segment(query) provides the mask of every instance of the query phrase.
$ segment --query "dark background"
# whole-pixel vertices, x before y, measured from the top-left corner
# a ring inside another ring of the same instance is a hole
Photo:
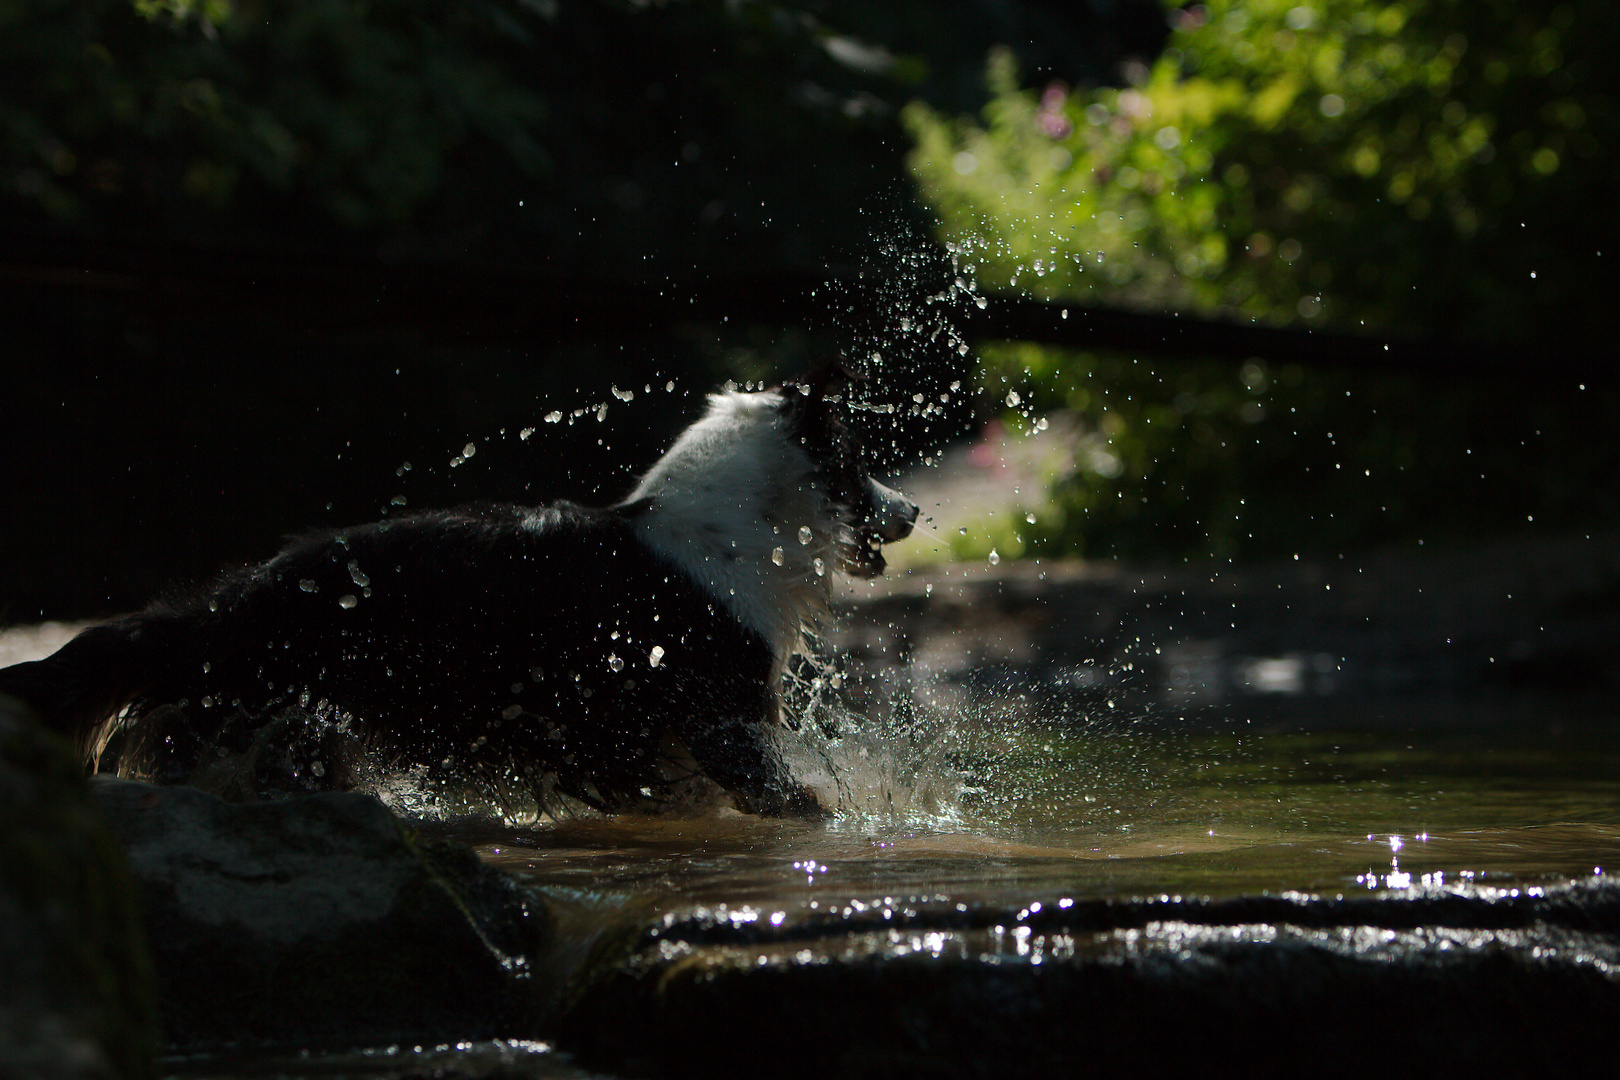
[[[468,499],[616,499],[720,380],[774,380],[832,352],[885,352],[884,378],[866,392],[880,404],[974,379],[974,357],[892,328],[951,279],[907,170],[899,112],[909,100],[968,115],[985,104],[984,55],[1010,45],[1028,86],[1120,83],[1131,61],[1152,58],[1166,42],[1167,10],[1154,0],[912,0],[880,5],[835,0],[770,3],[504,0],[133,4],[128,0],[42,0],[0,6],[0,308],[5,387],[0,422],[0,623],[108,615],[239,561],[266,557],[293,531]],[[1538,445],[1566,461],[1593,447],[1593,464],[1554,476],[1536,463],[1511,490],[1485,486],[1452,514],[1497,498],[1493,522],[1524,521],[1524,506],[1560,505],[1559,528],[1619,515],[1612,479],[1611,394],[1575,394],[1576,379],[1612,388],[1610,349],[1592,329],[1607,277],[1549,307],[1533,354],[1511,341],[1459,344],[1456,335],[1409,339],[1294,333],[1104,310],[1059,320],[1053,306],[1015,300],[951,313],[968,339],[1021,338],[1124,351],[1174,365],[1196,357],[1232,368],[1251,355],[1351,372],[1401,370],[1393,390],[1418,426],[1427,411],[1467,414],[1450,439],[1490,439],[1495,412],[1561,435]],[[867,432],[881,467],[902,465],[996,412],[999,395],[957,396],[941,414]],[[1617,228],[1613,204],[1591,208],[1599,235]],[[1278,491],[1279,528],[1293,540],[1287,512],[1297,492]]]
[[[0,302],[7,375],[0,435],[0,623],[95,615],[136,607],[161,587],[271,554],[288,532],[373,519],[401,494],[412,508],[476,498],[615,498],[700,406],[697,396],[725,378],[777,379],[828,352],[856,348],[890,286],[858,280],[895,238],[913,261],[899,288],[935,287],[940,269],[905,174],[896,109],[918,95],[944,108],[971,110],[983,101],[982,58],[992,43],[1013,42],[1034,71],[1080,80],[1110,79],[1122,57],[1155,50],[1165,33],[1156,3],[609,3],[243,3],[215,26],[206,4],[180,5],[184,17],[142,17],[128,0],[74,1],[0,10],[0,100],[12,110],[0,175]],[[825,41],[860,34],[887,54],[874,66],[840,60]],[[959,414],[884,449],[891,458],[962,428]],[[543,415],[607,402],[611,421],[544,424]],[[934,383],[960,375],[964,362],[944,356],[910,358]],[[644,386],[676,379],[676,401],[649,401]],[[471,440],[480,454],[455,470],[447,464]]]

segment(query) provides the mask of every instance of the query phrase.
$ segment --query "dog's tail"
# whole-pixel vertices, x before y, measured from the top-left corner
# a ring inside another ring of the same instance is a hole
[[[166,640],[165,621],[135,614],[87,628],[46,659],[0,668],[0,693],[14,696],[33,709],[48,727],[70,740],[88,763],[93,758],[101,728],[158,681],[173,662],[172,643]]]

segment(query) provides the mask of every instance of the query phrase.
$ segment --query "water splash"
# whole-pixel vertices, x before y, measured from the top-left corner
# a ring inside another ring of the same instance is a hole
[[[844,678],[831,667],[811,663],[784,677],[784,702],[795,722],[777,738],[784,763],[836,816],[847,823],[944,826],[959,823],[964,796],[972,790],[968,777],[950,760],[960,745],[956,723],[943,715],[921,719],[914,711],[901,708],[863,713],[853,708],[843,694]]]

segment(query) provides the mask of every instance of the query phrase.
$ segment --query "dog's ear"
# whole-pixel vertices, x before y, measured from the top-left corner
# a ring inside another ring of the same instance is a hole
[[[865,381],[865,376],[852,367],[844,357],[838,356],[817,363],[798,377],[785,381],[779,389],[784,398],[783,410],[788,416],[797,418],[826,412],[826,398],[837,394],[850,383]]]

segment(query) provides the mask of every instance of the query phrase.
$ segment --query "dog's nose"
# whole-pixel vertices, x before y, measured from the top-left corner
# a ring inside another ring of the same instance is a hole
[[[919,512],[917,504],[905,496],[873,480],[869,480],[875,510],[874,517],[875,532],[884,543],[894,542],[904,538],[910,534]]]

